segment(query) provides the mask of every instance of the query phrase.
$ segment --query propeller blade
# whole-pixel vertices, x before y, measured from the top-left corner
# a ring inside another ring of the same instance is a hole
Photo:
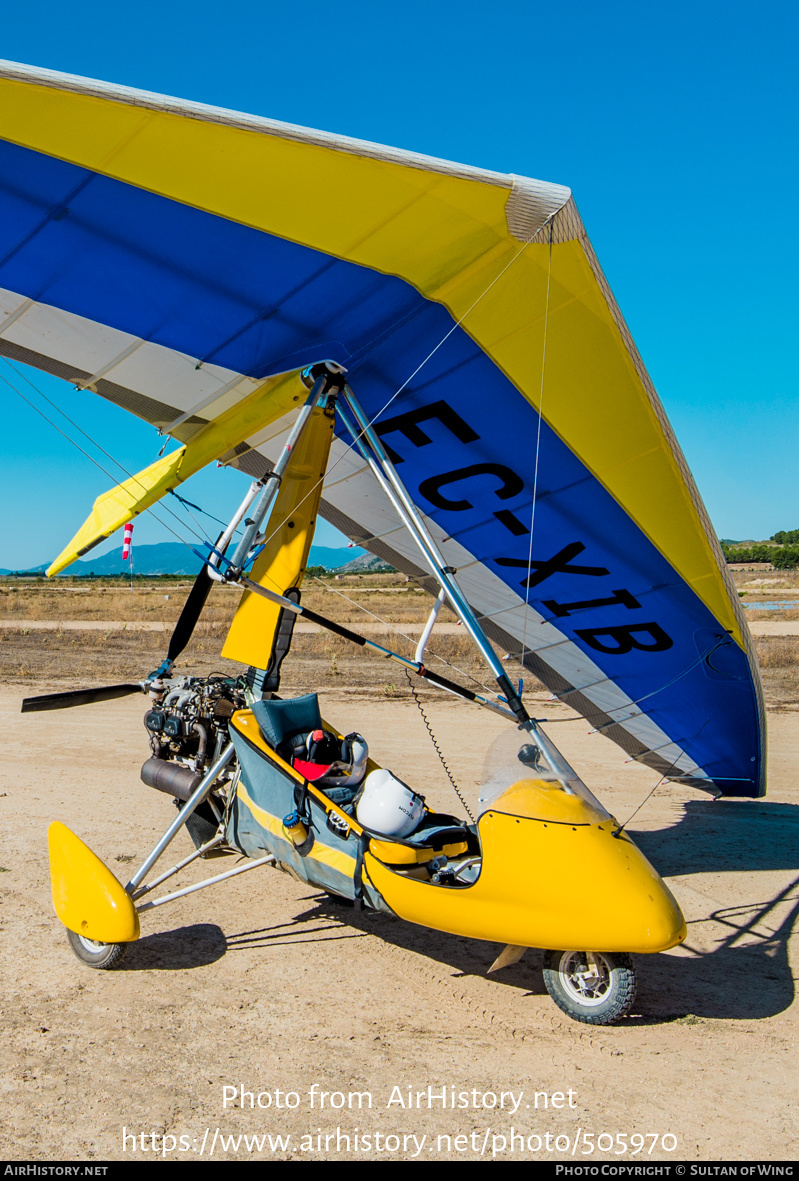
[[[170,639],[167,655],[167,660],[171,663],[175,661],[188,644],[200,615],[204,607],[214,580],[207,574],[207,567],[203,566],[196,578],[189,595],[186,600]]]
[[[38,712],[65,708],[119,698],[142,691],[145,682],[137,682],[98,687],[37,696],[23,699],[21,712]]]
[[[166,659],[159,669],[150,675],[150,679],[167,674],[172,664],[187,646],[213,585],[213,579],[207,574],[207,567],[203,566],[196,578],[170,638]],[[120,698],[144,690],[147,682],[135,682],[43,695],[23,699],[21,712],[38,712],[66,708]]]

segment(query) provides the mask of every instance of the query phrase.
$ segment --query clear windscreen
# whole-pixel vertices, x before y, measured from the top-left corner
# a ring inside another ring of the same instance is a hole
[[[610,816],[543,732],[537,728],[532,733],[518,729],[508,730],[494,740],[486,755],[479,797],[479,810],[481,814],[490,808],[496,800],[511,788],[521,786],[528,782],[531,790],[540,791],[542,787],[578,797],[605,817]]]

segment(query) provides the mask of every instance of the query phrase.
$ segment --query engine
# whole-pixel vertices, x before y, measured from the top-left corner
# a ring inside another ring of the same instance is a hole
[[[179,808],[187,801],[201,781],[207,769],[229,742],[229,721],[235,711],[246,707],[244,679],[215,675],[208,678],[174,678],[155,683],[150,691],[154,702],[143,718],[153,754],[142,766],[141,776],[144,783],[174,797]],[[198,847],[213,836],[224,812],[226,789],[235,773],[235,762],[217,781],[213,790],[187,822],[187,829]]]

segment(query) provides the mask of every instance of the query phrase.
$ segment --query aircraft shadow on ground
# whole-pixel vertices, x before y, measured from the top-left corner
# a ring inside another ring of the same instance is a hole
[[[786,885],[757,901],[719,908],[709,897],[707,913],[690,922],[685,954],[638,956],[639,992],[633,1024],[657,1024],[676,1020],[727,1019],[756,1019],[774,1016],[789,1007],[794,997],[794,981],[788,958],[788,942],[799,914],[799,875]],[[665,877],[732,872],[799,871],[799,807],[786,804],[699,801],[687,802],[682,820],[671,828],[634,834],[636,842]],[[317,895],[312,906],[295,916],[291,923],[230,936],[229,947],[275,947],[285,943],[330,939],[336,927],[341,938],[372,934],[404,950],[419,953],[463,976],[484,976],[500,949],[498,945],[449,935],[410,924],[381,913],[359,911]],[[499,971],[493,979],[529,994],[543,994],[542,951],[531,949],[518,964]],[[696,950],[693,935],[700,924],[711,924],[710,949]],[[724,887],[716,882],[712,893],[717,897]]]
[[[154,970],[177,971],[205,966],[214,963],[226,954],[227,943],[224,933],[218,925],[209,923],[200,923],[143,936],[129,947],[117,970],[124,971],[141,971]]]
[[[709,899],[708,914],[690,923],[685,948],[694,947],[692,928],[703,922],[713,922],[715,946],[691,956],[639,957],[642,997],[652,995],[656,1002],[649,1012],[666,1003],[673,1012],[718,1018],[751,1019],[776,1015],[790,1006],[796,991],[787,946],[799,915],[799,877],[794,877],[788,884],[770,894],[766,889],[757,901],[716,908]],[[799,806],[773,802],[696,800],[685,803],[683,817],[677,825],[662,830],[634,833],[635,841],[664,877],[687,877],[691,875],[799,870]],[[724,890],[723,880],[710,888],[716,899]],[[702,882],[694,887],[702,893]]]
[[[695,800],[686,802],[682,819],[674,826],[654,831],[630,831],[636,843],[664,877],[732,871],[799,870],[799,806],[765,801],[730,801]]]

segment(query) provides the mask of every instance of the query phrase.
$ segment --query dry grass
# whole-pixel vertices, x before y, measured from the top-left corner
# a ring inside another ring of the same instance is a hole
[[[799,606],[796,608],[789,608],[777,610],[773,610],[753,608],[746,611],[746,620],[752,622],[759,620],[771,620],[794,621],[799,619]]]
[[[766,670],[799,666],[799,636],[774,636],[756,637],[755,643],[761,670]]]
[[[728,569],[738,590],[757,591],[764,589],[785,588],[799,590],[799,570],[788,570],[784,571],[770,570],[757,570],[730,565]]]
[[[115,585],[68,583],[0,584],[0,618],[20,625],[0,628],[0,674],[9,684],[26,682],[90,684],[142,679],[164,659],[169,632],[43,630],[26,628],[26,622],[147,621],[175,623],[191,584],[179,579],[173,583],[135,584],[133,590]],[[290,660],[284,665],[283,684],[288,691],[330,687],[358,688],[388,696],[405,696],[410,692],[402,668],[374,654],[360,652],[352,643],[327,633],[295,636]],[[431,604],[428,594],[394,574],[374,577],[352,576],[329,582],[338,594],[314,581],[304,590],[303,603],[356,631],[361,624],[387,619],[401,630],[406,623],[421,624],[427,617]],[[220,659],[219,653],[239,599],[239,593],[215,586],[190,644],[177,663],[176,672],[204,674],[219,670],[236,676],[244,671],[243,665]],[[437,635],[427,651],[430,668],[462,684],[477,688],[470,676],[484,682],[488,677],[468,635]],[[374,638],[407,658],[413,655],[417,638],[390,633]],[[453,620],[454,616],[445,609],[439,618]]]
[[[134,583],[133,589],[116,583],[61,580],[24,582],[19,579],[0,579],[0,619],[14,620],[113,621],[156,621],[170,623],[176,621],[191,585],[191,580],[178,579],[173,582]],[[428,615],[431,604],[428,594],[398,575],[354,576],[309,581],[303,589],[303,604],[340,622],[366,621],[374,615],[383,618],[388,616],[392,622],[422,622]],[[204,614],[204,619],[230,623],[240,598],[239,592],[216,585],[212,590]],[[439,617],[443,620],[455,620],[455,616],[446,607]]]
[[[66,581],[22,584],[0,581],[0,619],[12,620],[20,626],[0,628],[0,674],[9,683],[31,682],[87,684],[141,679],[161,662],[166,650],[168,632],[25,630],[26,620],[59,621],[159,621],[169,625],[176,620],[191,584],[186,580],[153,584],[134,584],[134,590],[116,585]],[[287,691],[321,688],[361,689],[387,696],[405,696],[410,692],[401,668],[376,655],[362,652],[344,639],[325,634],[295,636],[290,659],[285,663],[283,682]],[[398,575],[347,576],[307,584],[302,602],[319,612],[356,630],[376,616],[398,626],[423,623],[431,607],[430,596]],[[177,671],[206,674],[217,670],[239,675],[244,668],[218,655],[240,595],[215,586],[189,647],[179,660]],[[756,643],[769,705],[777,707],[799,703],[799,637],[759,637]],[[426,657],[430,669],[475,689],[475,680],[487,684],[491,680],[467,635],[434,635]],[[799,590],[799,572],[765,574],[768,587],[750,585],[758,578],[757,572],[732,572],[740,589],[775,600],[784,590]],[[374,638],[410,658],[417,641],[392,633]],[[799,619],[799,601],[796,610],[783,612],[747,611],[747,618]],[[441,620],[455,618],[446,610]]]
[[[175,621],[190,587],[191,579],[179,578],[172,581],[134,583],[133,589],[122,584],[63,579],[25,582],[20,579],[0,579],[0,619]],[[422,622],[430,610],[430,599],[426,593],[399,575],[352,575],[308,581],[303,592],[303,601],[312,608],[342,622],[364,621],[370,617],[361,608],[395,622]],[[799,610],[799,571],[754,571],[730,567],[733,582],[747,604],[797,597],[797,614]],[[229,622],[238,602],[238,592],[216,587],[212,590],[205,617]],[[445,607],[441,620],[455,618]],[[778,618],[792,618],[791,612],[780,612]],[[750,617],[758,617],[757,610]]]
[[[18,629],[5,628],[0,631],[0,676],[8,683],[36,681],[58,682],[63,681],[74,685],[104,683],[142,679],[159,664],[165,654],[167,639],[166,633],[151,633],[116,631],[105,632],[37,631],[28,633],[23,627]],[[221,662],[217,654],[220,646],[216,636],[196,635],[186,653],[186,660],[190,657],[199,672],[210,672],[221,667],[235,668],[230,662]]]
[[[729,567],[733,582],[746,608],[746,618],[751,621],[767,619],[784,620],[799,620],[799,570],[785,571],[750,569],[752,568]],[[790,602],[796,598],[797,608],[778,609],[758,608],[757,603]]]
[[[791,707],[799,703],[799,636],[767,636],[756,638],[755,642],[763,683],[767,706],[773,709]]]

